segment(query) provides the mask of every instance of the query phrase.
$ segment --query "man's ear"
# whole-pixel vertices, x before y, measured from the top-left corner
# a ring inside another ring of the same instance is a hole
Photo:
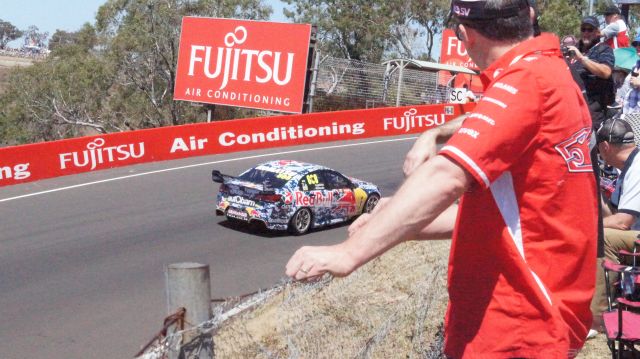
[[[465,25],[461,24],[459,24],[459,34],[460,40],[466,42],[464,43],[468,43],[470,39],[468,29]]]

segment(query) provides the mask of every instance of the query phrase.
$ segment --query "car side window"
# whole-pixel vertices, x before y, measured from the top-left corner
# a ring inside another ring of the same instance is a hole
[[[326,182],[327,189],[340,189],[351,188],[351,181],[341,174],[334,171],[325,171],[324,174]]]
[[[321,190],[325,189],[325,181],[324,177],[320,171],[316,171],[308,174],[302,177],[299,183],[299,186],[302,191],[306,191]]]

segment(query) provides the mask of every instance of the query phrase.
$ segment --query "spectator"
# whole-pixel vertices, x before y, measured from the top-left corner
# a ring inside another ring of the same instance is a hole
[[[465,91],[465,103],[474,102],[476,102],[477,98],[475,94],[469,89],[469,85],[466,83],[462,85]]]
[[[624,116],[636,113],[640,113],[640,59],[636,63],[636,64],[630,73],[625,81],[626,83],[622,85],[622,90],[620,90],[624,92],[623,103],[623,112]]]
[[[615,62],[613,50],[610,46],[600,41],[599,23],[596,17],[592,16],[588,16],[582,19],[581,28],[581,37],[577,46],[568,46],[569,51],[573,51],[573,56],[571,60],[570,65],[581,77],[584,83],[587,95],[588,103],[593,123],[593,129],[598,128],[600,124],[605,118],[607,114],[607,106],[613,104],[615,97],[614,85],[611,77]]]
[[[631,42],[631,46],[635,48],[638,53],[640,54],[640,34],[638,34],[634,39],[632,43]]]
[[[314,278],[327,272],[337,275],[347,275],[371,259],[405,240],[445,238],[453,232],[449,279],[449,302],[445,330],[445,354],[452,358],[513,358],[517,357],[565,358],[580,351],[592,320],[589,307],[594,285],[597,205],[587,142],[576,140],[588,134],[591,125],[588,110],[561,57],[558,38],[548,33],[533,38],[533,12],[527,0],[501,0],[479,1],[453,0],[451,8],[456,32],[473,60],[483,70],[481,77],[485,86],[484,96],[440,153],[414,170],[400,189],[343,242],[334,246],[304,247],[298,250],[287,263],[286,274],[298,280]],[[454,216],[444,210],[463,194],[454,230]]]
[[[605,208],[604,226],[605,230],[605,258],[615,263],[621,263],[618,253],[622,249],[633,251],[634,240],[638,239],[640,227],[640,156],[637,156],[639,151],[634,142],[634,135],[631,125],[618,117],[606,120],[597,132],[597,138],[598,146],[601,156],[605,162],[621,171],[616,182],[615,189]],[[596,292],[594,300],[598,305],[594,314],[598,320],[607,308],[605,293],[604,279],[596,283]]]
[[[614,49],[626,47],[629,47],[628,27],[621,15],[620,9],[614,5],[610,5],[604,12],[606,26],[602,31],[602,33],[604,40],[610,47]]]

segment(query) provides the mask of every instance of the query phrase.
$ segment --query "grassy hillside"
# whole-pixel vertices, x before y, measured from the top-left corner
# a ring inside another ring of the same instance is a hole
[[[16,57],[0,55],[0,94],[4,91],[7,75],[12,68],[18,66],[22,67],[23,66],[29,66],[33,64],[33,60],[29,58]]]
[[[239,315],[220,329],[214,336],[216,357],[230,358],[441,358],[442,332],[442,323],[447,300],[446,277],[449,241],[409,242],[396,248],[368,264],[350,276],[316,284],[304,284],[288,283],[280,294],[273,296],[263,305],[253,310]],[[604,335],[588,341],[578,359],[598,359],[610,356]]]

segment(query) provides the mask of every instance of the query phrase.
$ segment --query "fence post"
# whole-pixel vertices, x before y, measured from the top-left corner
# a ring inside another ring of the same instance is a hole
[[[167,267],[166,276],[166,284],[167,310],[169,314],[175,313],[179,308],[183,307],[186,309],[185,318],[185,329],[198,325],[210,319],[212,315],[211,304],[210,275],[208,265],[197,263],[186,262],[171,264]],[[191,332],[184,335],[182,344],[188,343],[198,336],[199,332]],[[205,350],[199,354],[199,358],[207,359],[212,357],[212,351]],[[211,357],[206,355],[211,353]]]

